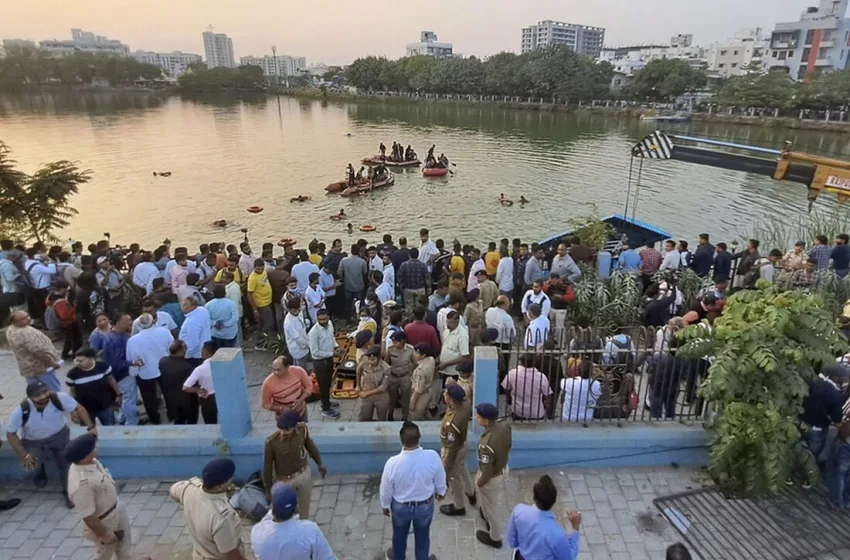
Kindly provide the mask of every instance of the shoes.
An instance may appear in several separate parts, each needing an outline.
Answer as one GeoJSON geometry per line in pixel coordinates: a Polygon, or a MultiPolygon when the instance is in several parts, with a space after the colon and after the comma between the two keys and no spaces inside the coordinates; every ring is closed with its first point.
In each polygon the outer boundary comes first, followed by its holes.
{"type": "Polygon", "coordinates": [[[70,509],[74,509],[75,505],[73,501],[67,496],[65,496],[65,503],[67,508],[70,509]]]}
{"type": "Polygon", "coordinates": [[[0,501],[0,511],[6,511],[14,508],[20,504],[21,500],[19,499],[11,499],[9,500],[4,500],[0,501]]]}
{"type": "Polygon", "coordinates": [[[493,540],[487,531],[479,530],[476,533],[476,537],[479,542],[488,546],[498,549],[502,548],[502,540],[493,540]]]}
{"type": "Polygon", "coordinates": [[[445,505],[441,505],[439,509],[442,514],[449,516],[461,516],[466,514],[465,508],[457,508],[452,504],[445,505]]]}
{"type": "Polygon", "coordinates": [[[812,484],[810,482],[806,481],[800,486],[805,490],[809,490],[812,488],[812,484]]]}
{"type": "Polygon", "coordinates": [[[473,495],[467,495],[467,497],[469,501],[471,506],[476,506],[477,504],[477,494],[474,493],[473,495]]]}
{"type": "Polygon", "coordinates": [[[333,408],[330,408],[330,409],[322,411],[322,416],[326,418],[337,419],[339,419],[341,415],[339,411],[333,408]]]}

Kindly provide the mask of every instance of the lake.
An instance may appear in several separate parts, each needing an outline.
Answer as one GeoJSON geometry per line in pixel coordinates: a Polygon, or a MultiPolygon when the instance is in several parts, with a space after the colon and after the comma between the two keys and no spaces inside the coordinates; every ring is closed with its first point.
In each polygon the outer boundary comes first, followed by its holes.
{"type": "MultiPolygon", "coordinates": [[[[630,147],[655,128],[652,124],[605,115],[549,113],[443,103],[326,103],[283,97],[240,99],[218,97],[201,101],[120,93],[0,97],[0,138],[9,144],[22,169],[31,173],[39,163],[62,159],[76,160],[95,175],[72,202],[80,213],[62,237],[94,242],[110,231],[115,244],[138,242],[150,248],[168,236],[177,245],[195,246],[203,241],[239,241],[239,228],[249,227],[252,240],[296,237],[304,247],[313,236],[327,242],[338,236],[349,244],[344,222],[332,222],[327,217],[344,208],[355,228],[370,223],[379,229],[367,237],[371,242],[385,233],[415,237],[420,227],[429,227],[434,237],[479,244],[506,237],[533,241],[567,229],[567,218],[596,213],[623,213],[630,172],[630,147]],[[456,164],[453,177],[425,179],[418,170],[397,171],[395,185],[364,198],[346,199],[324,193],[326,184],[343,179],[346,165],[377,153],[380,141],[390,147],[394,141],[412,145],[422,158],[432,142],[456,164]],[[497,202],[500,193],[517,200],[522,194],[531,201],[527,207],[503,207],[497,202]],[[314,197],[301,205],[288,200],[300,194],[314,197]],[[252,204],[266,208],[257,216],[244,210],[252,204]],[[228,220],[227,229],[210,226],[217,219],[228,220]],[[172,172],[169,178],[153,177],[152,172],[172,172]]],[[[806,190],[798,184],[774,182],[768,178],[678,162],[645,162],[636,217],[694,242],[698,233],[709,232],[715,241],[739,238],[753,220],[775,215],[794,222],[806,212],[806,190]]],[[[796,150],[850,157],[847,134],[692,123],[663,129],[777,148],[790,139],[796,150]]],[[[824,194],[822,205],[833,204],[834,197],[824,194]]]]}

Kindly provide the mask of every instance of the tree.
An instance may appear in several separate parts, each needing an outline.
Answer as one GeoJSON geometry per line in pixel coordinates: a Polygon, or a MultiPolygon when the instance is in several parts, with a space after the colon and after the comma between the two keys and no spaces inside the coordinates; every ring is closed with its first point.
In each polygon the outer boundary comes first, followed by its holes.
{"type": "Polygon", "coordinates": [[[816,74],[810,82],[801,86],[797,105],[804,107],[815,107],[820,108],[846,106],[850,101],[850,70],[846,69],[838,71],[816,74]]]}
{"type": "Polygon", "coordinates": [[[821,296],[800,291],[783,291],[761,279],[754,290],[744,290],[730,296],[710,335],[702,324],[685,329],[678,337],[684,342],[679,353],[692,356],[714,356],[715,360],[698,394],[718,408],[717,421],[711,429],[711,453],[708,470],[717,483],[738,496],[763,496],[779,492],[792,472],[805,472],[810,481],[818,476],[813,457],[802,444],[799,417],[810,380],[816,379],[819,364],[834,362],[834,356],[845,352],[847,347],[835,330],[831,314],[826,310],[821,296]]]}
{"type": "Polygon", "coordinates": [[[633,83],[628,86],[627,91],[630,96],[636,99],[654,101],[670,101],[689,91],[693,91],[702,87],[706,84],[706,76],[704,71],[692,68],[687,61],[680,59],[657,59],[651,61],[642,69],[635,74],[633,83]]]}
{"type": "Polygon", "coordinates": [[[714,96],[713,101],[718,104],[745,107],[785,108],[792,105],[800,87],[785,72],[772,72],[765,74],[749,73],[727,79],[722,85],[714,96]]]}
{"type": "Polygon", "coordinates": [[[128,85],[139,79],[155,79],[162,75],[161,69],[156,66],[140,62],[131,57],[121,57],[103,54],[78,53],[62,58],[55,58],[42,51],[30,49],[18,49],[4,58],[0,58],[0,89],[13,90],[28,86],[35,86],[57,82],[66,85],[90,84],[95,77],[106,80],[113,85],[128,85]]]}
{"type": "Polygon", "coordinates": [[[15,161],[10,156],[11,150],[4,142],[0,141],[0,220],[9,231],[14,231],[26,240],[33,239],[39,241],[54,242],[58,240],[53,231],[69,226],[71,218],[78,213],[69,203],[71,196],[77,194],[79,185],[87,183],[91,180],[92,172],[88,170],[82,170],[73,162],[62,160],[47,164],[30,176],[18,170],[15,161]]]}

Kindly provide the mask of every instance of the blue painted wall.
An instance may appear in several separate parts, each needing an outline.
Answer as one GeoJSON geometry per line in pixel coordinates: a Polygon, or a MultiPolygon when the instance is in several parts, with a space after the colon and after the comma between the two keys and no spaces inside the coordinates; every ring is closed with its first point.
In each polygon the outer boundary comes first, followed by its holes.
{"type": "MultiPolygon", "coordinates": [[[[703,466],[707,460],[707,433],[699,426],[687,426],[677,423],[630,425],[623,427],[596,425],[588,427],[555,423],[531,425],[514,425],[510,468],[536,468],[667,466],[673,463],[683,466],[703,466]]],[[[157,426],[100,428],[101,460],[116,478],[181,478],[198,475],[207,461],[222,454],[232,455],[237,464],[237,475],[243,477],[262,468],[263,441],[276,429],[272,424],[255,425],[245,438],[222,441],[218,426],[157,426]]],[[[311,432],[331,473],[380,473],[388,457],[400,451],[398,432],[401,422],[385,423],[326,423],[310,425],[311,432]]],[[[9,446],[5,444],[0,451],[0,479],[16,479],[25,476],[9,446]]],[[[424,447],[439,449],[438,422],[421,423],[424,447]]],[[[475,450],[478,436],[470,433],[470,450],[466,461],[471,470],[477,469],[475,450]]]]}

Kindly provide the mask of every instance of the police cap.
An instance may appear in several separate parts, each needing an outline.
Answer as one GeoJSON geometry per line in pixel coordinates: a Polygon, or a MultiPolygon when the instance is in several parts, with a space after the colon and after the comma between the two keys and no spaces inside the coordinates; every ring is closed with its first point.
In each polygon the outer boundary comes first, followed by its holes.
{"type": "Polygon", "coordinates": [[[204,486],[209,487],[217,486],[223,484],[232,479],[235,472],[235,464],[230,458],[217,458],[210,461],[204,468],[202,472],[202,478],[204,486]]]}
{"type": "Polygon", "coordinates": [[[494,404],[488,403],[482,403],[476,406],[476,410],[477,414],[483,418],[492,421],[497,419],[498,413],[498,408],[494,404]]]}
{"type": "Polygon", "coordinates": [[[96,437],[92,434],[87,433],[71,440],[66,446],[64,452],[64,456],[69,462],[76,463],[88,457],[94,450],[96,446],[96,437]]]}

